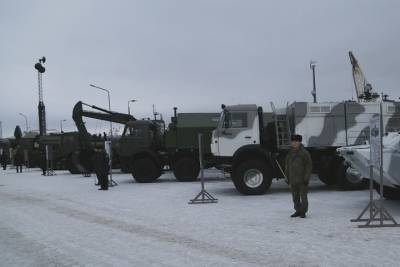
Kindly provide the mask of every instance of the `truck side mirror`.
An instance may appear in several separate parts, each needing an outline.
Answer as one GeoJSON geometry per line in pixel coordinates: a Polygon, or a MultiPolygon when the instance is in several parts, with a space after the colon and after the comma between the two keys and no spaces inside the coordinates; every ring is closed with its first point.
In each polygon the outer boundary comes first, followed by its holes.
{"type": "Polygon", "coordinates": [[[224,116],[224,120],[223,127],[226,128],[230,128],[230,113],[226,111],[225,112],[224,116]]]}

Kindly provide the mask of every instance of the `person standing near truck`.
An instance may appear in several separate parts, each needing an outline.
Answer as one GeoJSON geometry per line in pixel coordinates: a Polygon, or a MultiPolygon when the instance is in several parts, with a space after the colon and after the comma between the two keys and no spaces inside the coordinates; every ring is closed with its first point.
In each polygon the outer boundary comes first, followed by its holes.
{"type": "Polygon", "coordinates": [[[18,172],[22,173],[22,166],[24,162],[24,157],[22,149],[20,146],[17,146],[16,151],[15,149],[14,160],[14,164],[16,167],[17,174],[18,172]]]}
{"type": "Polygon", "coordinates": [[[109,158],[107,153],[102,149],[95,149],[93,160],[93,164],[96,175],[100,186],[99,190],[108,190],[108,183],[109,163],[109,158]]]}
{"type": "Polygon", "coordinates": [[[6,170],[7,167],[8,157],[7,153],[2,149],[1,148],[1,152],[0,161],[4,171],[5,170],[6,170]]]}
{"type": "Polygon", "coordinates": [[[309,153],[302,144],[302,135],[292,135],[291,140],[291,149],[286,157],[285,165],[285,169],[286,175],[289,180],[290,188],[291,188],[294,205],[295,213],[290,216],[292,217],[298,217],[305,218],[308,210],[308,186],[312,170],[312,162],[311,157],[309,153]]]}

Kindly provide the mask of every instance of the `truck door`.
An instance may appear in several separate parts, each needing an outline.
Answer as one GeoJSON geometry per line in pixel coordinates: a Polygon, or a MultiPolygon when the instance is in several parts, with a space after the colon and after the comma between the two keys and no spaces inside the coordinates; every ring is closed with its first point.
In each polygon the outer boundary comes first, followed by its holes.
{"type": "Polygon", "coordinates": [[[225,112],[222,119],[223,121],[218,128],[216,133],[218,138],[217,142],[218,144],[218,151],[219,156],[225,156],[230,157],[241,147],[246,145],[255,144],[259,144],[259,126],[257,114],[256,112],[237,111],[233,111],[231,112],[225,112]]]}

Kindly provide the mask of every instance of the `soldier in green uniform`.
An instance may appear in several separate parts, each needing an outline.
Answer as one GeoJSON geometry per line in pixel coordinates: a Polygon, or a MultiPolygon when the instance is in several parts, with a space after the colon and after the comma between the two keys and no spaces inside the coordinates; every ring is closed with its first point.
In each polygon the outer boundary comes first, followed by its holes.
{"type": "Polygon", "coordinates": [[[303,146],[301,142],[303,137],[300,135],[293,135],[291,138],[291,149],[286,157],[285,168],[286,175],[289,180],[291,190],[294,204],[295,213],[290,216],[293,217],[298,217],[305,218],[308,210],[308,200],[307,196],[308,190],[308,186],[311,174],[312,168],[312,162],[311,157],[309,153],[303,146]]]}
{"type": "Polygon", "coordinates": [[[100,149],[95,149],[93,160],[94,169],[99,182],[100,186],[99,190],[108,190],[108,184],[109,164],[109,159],[108,155],[104,150],[100,149]]]}

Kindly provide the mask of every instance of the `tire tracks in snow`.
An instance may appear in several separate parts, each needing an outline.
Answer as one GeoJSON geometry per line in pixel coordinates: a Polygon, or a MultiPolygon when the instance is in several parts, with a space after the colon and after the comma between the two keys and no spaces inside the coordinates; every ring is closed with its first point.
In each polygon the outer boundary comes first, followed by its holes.
{"type": "Polygon", "coordinates": [[[252,254],[236,248],[222,246],[195,239],[190,237],[175,234],[148,227],[143,225],[130,223],[123,221],[94,214],[81,210],[64,206],[54,202],[54,200],[50,199],[39,198],[29,195],[16,195],[9,193],[1,192],[0,195],[2,202],[7,201],[12,201],[42,207],[59,214],[85,222],[112,228],[112,229],[127,233],[153,239],[159,241],[173,244],[212,255],[228,258],[234,261],[245,263],[247,265],[265,266],[267,264],[273,266],[277,266],[282,264],[281,260],[271,255],[264,255],[268,252],[263,251],[263,253],[257,254],[252,254]]]}

